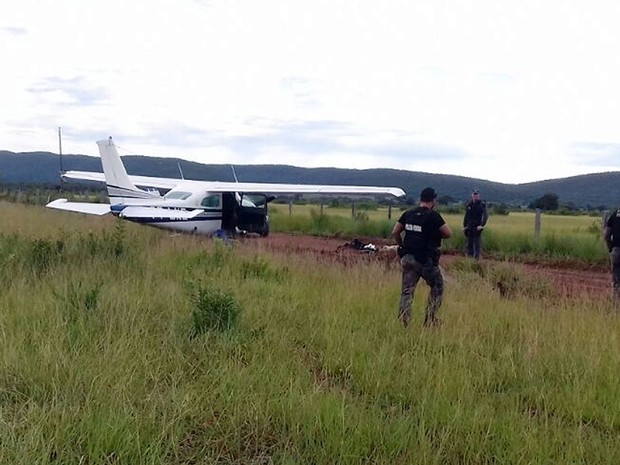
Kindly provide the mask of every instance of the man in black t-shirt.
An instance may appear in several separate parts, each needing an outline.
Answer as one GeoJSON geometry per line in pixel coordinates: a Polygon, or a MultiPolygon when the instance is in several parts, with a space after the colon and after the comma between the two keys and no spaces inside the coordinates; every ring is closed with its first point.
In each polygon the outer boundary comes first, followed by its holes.
{"type": "Polygon", "coordinates": [[[421,191],[419,207],[405,211],[396,223],[392,231],[392,235],[399,247],[402,269],[402,287],[399,311],[399,319],[406,328],[410,321],[410,310],[416,286],[421,277],[429,285],[430,290],[425,317],[424,326],[434,326],[440,324],[436,314],[442,302],[443,290],[443,279],[439,266],[441,240],[450,237],[452,232],[439,213],[434,210],[437,203],[437,194],[433,188],[427,187],[421,191]]]}
{"type": "Polygon", "coordinates": [[[612,213],[607,220],[605,229],[604,236],[609,252],[613,278],[613,294],[615,302],[620,304],[620,209],[613,212],[612,213]]]}
{"type": "Polygon", "coordinates": [[[471,201],[467,203],[466,210],[463,221],[463,230],[467,239],[467,256],[479,260],[481,255],[481,235],[483,230],[486,225],[488,218],[488,214],[485,203],[480,198],[480,194],[478,190],[474,189],[471,196],[471,201]]]}

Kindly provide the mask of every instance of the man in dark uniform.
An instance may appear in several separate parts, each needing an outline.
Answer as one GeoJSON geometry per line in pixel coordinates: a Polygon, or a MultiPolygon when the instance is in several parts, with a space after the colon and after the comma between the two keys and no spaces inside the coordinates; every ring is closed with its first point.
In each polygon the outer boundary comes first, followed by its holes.
{"type": "Polygon", "coordinates": [[[429,285],[430,289],[424,322],[424,326],[434,326],[440,323],[437,317],[437,311],[441,305],[443,293],[443,279],[439,266],[441,240],[451,236],[452,231],[438,212],[434,211],[437,201],[437,194],[433,188],[427,187],[421,191],[419,207],[410,209],[404,212],[394,226],[392,231],[392,235],[399,247],[398,253],[401,258],[402,272],[402,287],[399,311],[399,319],[406,328],[410,321],[410,310],[413,299],[415,288],[421,277],[429,285]],[[402,234],[404,230],[404,239],[402,234]]]}
{"type": "Polygon", "coordinates": [[[605,241],[609,250],[613,279],[613,296],[616,303],[620,305],[620,208],[611,214],[607,220],[604,235],[605,241]]]}
{"type": "Polygon", "coordinates": [[[466,204],[466,210],[463,222],[463,229],[467,239],[467,256],[479,260],[481,253],[481,235],[488,219],[488,215],[485,202],[481,201],[478,189],[472,191],[472,199],[466,204]]]}

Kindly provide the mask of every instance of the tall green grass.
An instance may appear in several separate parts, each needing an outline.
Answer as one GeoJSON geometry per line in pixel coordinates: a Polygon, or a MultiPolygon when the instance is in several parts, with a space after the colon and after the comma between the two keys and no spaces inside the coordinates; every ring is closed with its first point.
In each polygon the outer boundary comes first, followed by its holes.
{"type": "Polygon", "coordinates": [[[400,278],[398,266],[365,260],[353,265],[301,256],[255,254],[239,244],[231,246],[198,237],[180,236],[108,222],[101,228],[85,218],[66,216],[63,229],[40,236],[42,210],[32,209],[0,225],[0,255],[7,280],[0,295],[0,463],[37,464],[356,463],[419,464],[576,463],[620,463],[620,358],[620,317],[605,299],[568,300],[555,294],[552,287],[536,284],[516,266],[457,261],[447,272],[445,301],[441,311],[444,327],[428,331],[422,325],[426,287],[420,286],[413,307],[414,323],[407,331],[396,320],[400,278]],[[232,316],[226,326],[202,324],[198,316],[213,311],[232,316]],[[499,279],[514,284],[510,293],[501,295],[495,285],[499,279]]]}
{"type": "Polygon", "coordinates": [[[393,222],[386,219],[382,220],[371,220],[365,212],[359,212],[354,218],[350,216],[332,215],[324,213],[322,215],[318,209],[311,209],[308,215],[271,214],[272,222],[272,231],[277,232],[290,232],[314,235],[354,237],[359,235],[364,236],[389,238],[393,226],[393,222]]]}

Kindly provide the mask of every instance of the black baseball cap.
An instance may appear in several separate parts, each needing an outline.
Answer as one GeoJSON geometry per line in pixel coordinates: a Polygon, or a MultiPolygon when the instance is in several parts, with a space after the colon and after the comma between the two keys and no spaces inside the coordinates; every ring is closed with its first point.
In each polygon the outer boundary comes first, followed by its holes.
{"type": "Polygon", "coordinates": [[[472,192],[472,194],[479,194],[479,190],[478,189],[474,189],[472,192]]]}
{"type": "Polygon", "coordinates": [[[424,202],[428,202],[432,201],[437,197],[437,193],[436,192],[433,188],[429,187],[427,187],[422,190],[420,194],[420,201],[424,202]]]}

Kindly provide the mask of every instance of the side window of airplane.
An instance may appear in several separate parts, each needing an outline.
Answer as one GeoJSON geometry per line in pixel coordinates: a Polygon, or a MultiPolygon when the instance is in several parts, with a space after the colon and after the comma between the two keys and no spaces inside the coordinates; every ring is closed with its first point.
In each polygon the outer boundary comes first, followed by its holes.
{"type": "Polygon", "coordinates": [[[191,196],[193,194],[190,192],[188,192],[171,190],[171,191],[167,193],[164,197],[168,200],[185,200],[191,196]]]}
{"type": "Polygon", "coordinates": [[[201,206],[211,208],[221,208],[221,195],[219,194],[209,194],[203,198],[201,202],[201,206]]]}

